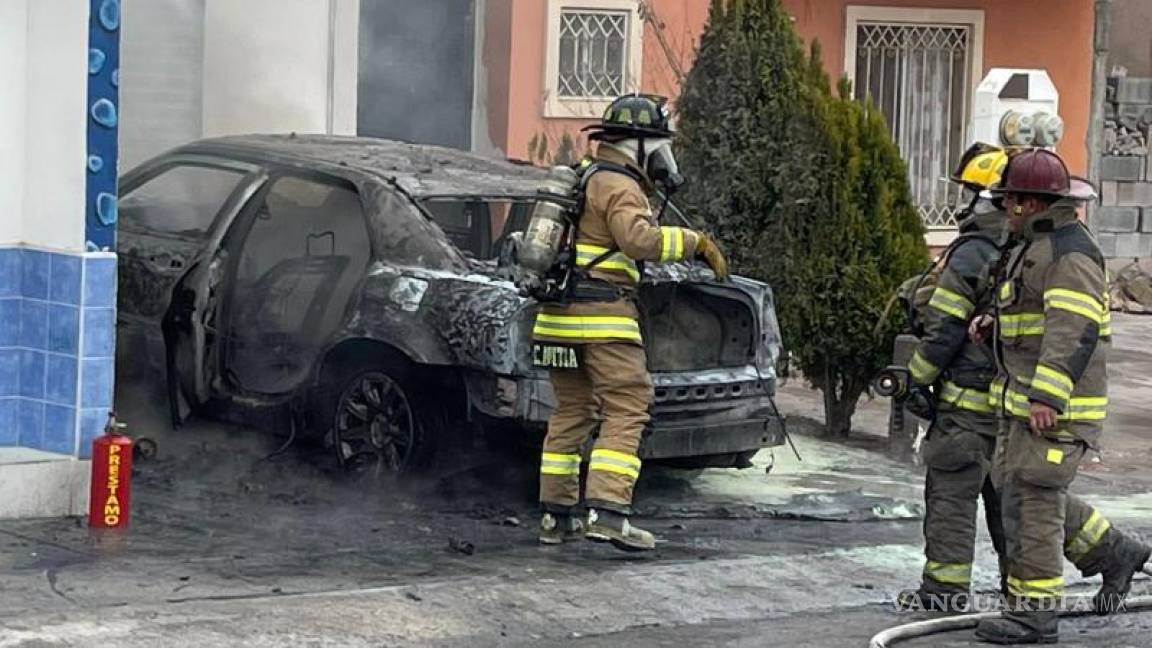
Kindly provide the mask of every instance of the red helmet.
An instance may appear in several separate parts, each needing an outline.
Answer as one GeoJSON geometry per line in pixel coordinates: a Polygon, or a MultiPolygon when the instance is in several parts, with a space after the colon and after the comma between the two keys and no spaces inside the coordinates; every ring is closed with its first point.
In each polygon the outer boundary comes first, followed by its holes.
{"type": "Polygon", "coordinates": [[[1033,148],[1011,155],[1007,165],[1003,172],[1001,183],[990,191],[994,194],[1026,194],[1052,196],[1063,198],[1069,195],[1071,188],[1070,174],[1063,160],[1055,153],[1049,150],[1040,148],[1033,148]]]}

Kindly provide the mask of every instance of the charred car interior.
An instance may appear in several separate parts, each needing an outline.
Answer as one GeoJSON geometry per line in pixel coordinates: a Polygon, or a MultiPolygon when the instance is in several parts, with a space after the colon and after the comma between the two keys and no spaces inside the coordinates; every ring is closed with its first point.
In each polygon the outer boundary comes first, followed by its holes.
{"type": "MultiPolygon", "coordinates": [[[[543,169],[451,150],[372,139],[285,135],[228,137],[192,143],[147,162],[124,175],[120,224],[119,346],[163,376],[175,426],[193,412],[284,409],[304,434],[330,445],[343,465],[401,471],[427,464],[441,451],[482,438],[538,445],[554,401],[546,374],[532,367],[529,352],[534,303],[519,296],[513,283],[517,235],[524,229],[543,169]]],[[[708,269],[681,264],[648,268],[639,295],[643,331],[656,390],[654,420],[641,452],[645,458],[685,467],[744,466],[757,450],[783,443],[783,431],[772,403],[780,345],[771,292],[766,284],[738,277],[719,284],[708,269]]]]}

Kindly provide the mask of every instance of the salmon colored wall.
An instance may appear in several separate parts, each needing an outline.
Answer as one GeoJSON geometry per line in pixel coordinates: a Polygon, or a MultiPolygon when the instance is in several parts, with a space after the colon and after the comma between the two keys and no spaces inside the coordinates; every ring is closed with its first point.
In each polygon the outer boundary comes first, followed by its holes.
{"type": "MultiPolygon", "coordinates": [[[[545,135],[553,152],[564,132],[578,138],[581,148],[585,143],[578,130],[591,120],[544,118],[544,66],[547,37],[547,0],[509,0],[512,4],[511,47],[511,80],[509,88],[506,155],[513,158],[530,159],[528,143],[536,136],[545,135]]],[[[662,31],[671,51],[685,73],[689,70],[694,59],[697,42],[706,21],[709,2],[705,0],[648,0],[663,26],[662,31]]],[[[643,66],[641,77],[641,90],[675,98],[679,93],[679,84],[650,23],[646,23],[643,38],[643,66]]]]}
{"type": "MultiPolygon", "coordinates": [[[[985,10],[983,63],[985,72],[992,67],[1046,68],[1060,92],[1060,112],[1066,123],[1066,134],[1059,149],[1074,172],[1084,173],[1086,166],[1086,140],[1091,92],[1092,43],[1094,8],[1092,0],[782,0],[794,18],[798,33],[806,40],[818,38],[823,46],[826,67],[833,79],[840,78],[843,68],[847,5],[985,10]]],[[[511,78],[508,92],[506,153],[513,158],[529,159],[528,144],[536,134],[549,137],[552,152],[564,132],[576,135],[587,120],[548,119],[543,116],[547,0],[499,0],[511,3],[511,78]]],[[[676,58],[680,61],[685,72],[690,69],[700,34],[707,20],[709,0],[650,0],[676,58]]],[[[679,88],[651,24],[644,25],[644,65],[641,82],[642,90],[677,97],[679,88]]]]}
{"type": "Polygon", "coordinates": [[[1065,136],[1058,148],[1073,172],[1084,173],[1087,166],[1086,138],[1091,95],[1094,4],[1091,0],[782,0],[793,16],[798,31],[805,39],[818,38],[822,45],[829,74],[835,79],[843,74],[846,19],[846,6],[884,6],[953,9],[983,9],[985,17],[983,61],[985,74],[992,67],[1047,69],[1060,94],[1060,113],[1066,124],[1065,136]]]}
{"type": "Polygon", "coordinates": [[[484,98],[486,102],[488,127],[487,142],[502,150],[508,140],[511,67],[512,18],[513,0],[486,0],[484,11],[484,37],[482,63],[485,69],[487,87],[484,98]]]}

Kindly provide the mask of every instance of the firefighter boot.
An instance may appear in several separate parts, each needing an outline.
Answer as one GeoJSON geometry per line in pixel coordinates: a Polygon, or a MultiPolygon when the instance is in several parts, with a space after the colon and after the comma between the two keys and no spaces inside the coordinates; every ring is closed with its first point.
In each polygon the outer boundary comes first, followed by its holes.
{"type": "Polygon", "coordinates": [[[1115,550],[1113,559],[1102,571],[1102,586],[1093,599],[1093,608],[1097,615],[1106,615],[1114,613],[1121,609],[1123,601],[1129,592],[1134,575],[1142,570],[1152,554],[1152,548],[1136,540],[1123,536],[1115,550]]]}
{"type": "Polygon", "coordinates": [[[971,595],[965,590],[938,590],[922,583],[921,588],[905,590],[899,593],[896,602],[897,610],[911,612],[923,611],[940,612],[959,614],[968,612],[971,607],[971,595]]]}
{"type": "Polygon", "coordinates": [[[575,516],[568,514],[545,512],[542,516],[540,524],[539,543],[547,545],[557,545],[578,539],[584,534],[584,526],[582,520],[575,516]]]}
{"type": "Polygon", "coordinates": [[[655,549],[655,537],[651,533],[631,525],[628,516],[618,513],[601,509],[589,509],[588,516],[587,530],[585,534],[586,539],[596,542],[610,543],[618,549],[625,551],[647,551],[655,549]]]}
{"type": "Polygon", "coordinates": [[[1029,612],[1003,615],[980,621],[975,632],[976,637],[985,642],[1001,645],[1054,644],[1058,642],[1058,615],[1053,610],[1044,612],[1029,612]]]}

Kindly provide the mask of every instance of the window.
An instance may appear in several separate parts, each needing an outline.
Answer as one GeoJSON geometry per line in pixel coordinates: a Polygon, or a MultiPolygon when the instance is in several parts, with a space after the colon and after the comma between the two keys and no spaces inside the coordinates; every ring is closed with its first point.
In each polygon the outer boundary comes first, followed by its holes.
{"type": "Polygon", "coordinates": [[[893,136],[907,165],[913,198],[927,227],[931,229],[953,229],[951,217],[959,199],[959,187],[946,180],[969,142],[967,138],[970,102],[980,69],[983,12],[973,11],[849,7],[846,69],[852,79],[856,98],[870,100],[884,112],[893,136]]]}
{"type": "Polygon", "coordinates": [[[208,232],[221,208],[245,176],[242,171],[206,166],[182,165],[169,168],[127,193],[120,201],[120,224],[126,228],[145,233],[174,235],[195,238],[202,237],[208,232]]]}
{"type": "Polygon", "coordinates": [[[628,14],[584,11],[561,11],[560,44],[559,94],[561,98],[614,98],[623,93],[626,65],[628,14]]]}
{"type": "Polygon", "coordinates": [[[549,117],[599,117],[609,102],[621,94],[638,90],[642,57],[642,37],[643,27],[638,0],[549,0],[549,12],[545,114],[549,117]]]}
{"type": "Polygon", "coordinates": [[[351,185],[334,181],[283,176],[271,186],[261,204],[239,226],[248,229],[240,248],[229,305],[226,354],[227,372],[242,388],[263,393],[280,393],[291,389],[305,376],[322,345],[342,324],[349,302],[364,275],[370,256],[370,245],[359,195],[351,185]]]}

